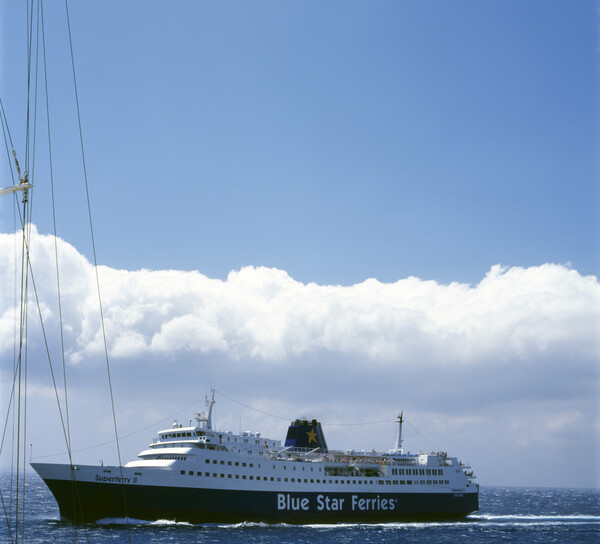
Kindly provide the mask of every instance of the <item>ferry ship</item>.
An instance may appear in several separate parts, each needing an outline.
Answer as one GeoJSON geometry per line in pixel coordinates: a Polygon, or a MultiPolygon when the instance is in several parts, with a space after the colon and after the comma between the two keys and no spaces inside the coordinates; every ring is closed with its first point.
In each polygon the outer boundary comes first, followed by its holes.
{"type": "Polygon", "coordinates": [[[137,459],[120,466],[102,466],[31,463],[58,501],[61,518],[76,522],[92,522],[106,518],[125,518],[147,520],[167,519],[195,523],[233,523],[249,521],[296,523],[381,522],[430,519],[437,520],[462,518],[477,510],[479,488],[472,470],[444,452],[409,454],[402,450],[402,413],[399,418],[395,448],[387,452],[339,451],[328,449],[321,424],[316,420],[297,419],[289,427],[285,442],[262,437],[258,432],[223,432],[212,429],[213,390],[210,398],[206,398],[207,412],[197,413],[187,426],[175,422],[171,428],[161,430],[148,448],[140,452],[137,459]]]}

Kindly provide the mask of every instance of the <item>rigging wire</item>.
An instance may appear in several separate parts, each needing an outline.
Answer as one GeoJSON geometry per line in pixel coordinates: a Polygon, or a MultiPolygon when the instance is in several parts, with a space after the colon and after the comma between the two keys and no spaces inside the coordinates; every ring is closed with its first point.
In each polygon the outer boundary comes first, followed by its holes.
{"type": "MultiPolygon", "coordinates": [[[[31,234],[31,229],[26,226],[31,213],[31,204],[27,206],[29,200],[28,191],[23,191],[23,212],[22,216],[16,192],[14,196],[21,223],[22,240],[21,252],[20,302],[18,332],[18,341],[15,345],[13,382],[2,441],[3,445],[11,410],[13,415],[13,446],[11,450],[10,504],[8,514],[5,506],[4,495],[0,493],[10,542],[17,542],[19,538],[19,516],[21,516],[21,539],[24,540],[26,473],[26,448],[27,382],[27,346],[25,340],[27,333],[27,305],[28,295],[27,268],[23,267],[24,261],[23,250],[31,234]],[[14,533],[11,529],[13,495],[14,490],[14,533]],[[23,441],[23,458],[22,467],[23,475],[21,479],[21,441],[23,441]],[[14,387],[19,384],[15,398],[14,387]],[[15,478],[13,483],[13,473],[15,478]]],[[[27,58],[27,97],[26,149],[28,154],[30,138],[31,68],[31,61],[33,46],[33,0],[27,2],[27,38],[26,42],[27,58]]],[[[28,161],[26,157],[23,177],[21,174],[3,102],[0,101],[2,124],[11,176],[14,186],[15,178],[7,142],[10,143],[20,183],[27,182],[28,161]]],[[[36,79],[37,77],[37,53],[36,55],[36,79]]],[[[15,280],[15,296],[17,292],[17,284],[15,280]]],[[[15,328],[15,340],[17,340],[17,332],[15,328]]]]}
{"type": "Polygon", "coordinates": [[[0,110],[3,130],[8,156],[8,163],[10,167],[11,172],[11,176],[13,180],[14,185],[14,174],[12,168],[12,162],[10,159],[10,153],[8,153],[8,142],[10,142],[11,149],[14,149],[14,146],[8,124],[7,118],[2,99],[0,98],[0,110]],[[6,139],[8,135],[8,140],[6,139]]]}
{"type": "MultiPolygon", "coordinates": [[[[66,367],[65,357],[64,334],[60,277],[57,236],[55,197],[55,191],[53,169],[51,137],[51,131],[47,67],[45,31],[43,4],[42,0],[40,0],[39,11],[41,15],[42,37],[42,46],[44,66],[44,80],[46,108],[48,149],[52,215],[54,239],[55,262],[57,290],[57,298],[59,318],[60,344],[60,350],[62,362],[66,427],[65,440],[70,465],[72,466],[72,454],[68,398],[66,367]]],[[[75,483],[75,475],[71,469],[72,492],[73,504],[77,504],[81,507],[81,503],[78,489],[75,483]]],[[[83,530],[86,541],[90,541],[88,540],[87,524],[83,523],[83,530]]],[[[55,391],[58,405],[60,409],[60,404],[58,392],[55,385],[55,391]]],[[[75,539],[78,540],[78,528],[75,524],[75,539]]]]}
{"type": "MultiPolygon", "coordinates": [[[[15,185],[15,178],[9,145],[14,154],[14,147],[6,113],[4,108],[4,104],[0,96],[0,118],[9,168],[13,185],[15,185]]],[[[9,486],[10,494],[8,501],[8,506],[9,510],[7,512],[6,501],[0,487],[0,498],[9,536],[9,541],[13,543],[10,521],[12,517],[12,502],[14,457],[11,456],[10,466],[11,466],[9,486]]],[[[16,370],[17,360],[17,303],[17,271],[15,266],[14,297],[14,337],[13,370],[16,370]]],[[[12,400],[12,392],[11,397],[7,410],[7,419],[5,423],[3,434],[2,443],[4,442],[4,437],[8,424],[8,418],[11,412],[12,400]]],[[[14,193],[14,200],[20,218],[21,214],[16,193],[14,193]]],[[[17,252],[16,237],[14,251],[16,264],[17,260],[16,256],[17,252]]],[[[13,422],[13,444],[14,442],[14,420],[13,422]]],[[[14,454],[14,448],[11,448],[11,454],[14,454]]],[[[16,224],[14,224],[14,230],[16,233],[16,224]]],[[[0,454],[2,450],[2,446],[0,444],[0,454]]],[[[13,214],[14,219],[17,214],[13,214]]]]}
{"type": "MultiPolygon", "coordinates": [[[[228,396],[221,391],[215,390],[218,394],[227,399],[237,404],[247,408],[253,411],[275,418],[288,421],[296,419],[297,418],[286,417],[270,413],[251,406],[241,402],[228,396]]],[[[331,423],[321,422],[322,425],[331,426],[360,426],[373,425],[385,423],[388,423],[396,420],[392,419],[385,419],[383,420],[367,422],[343,423],[331,423]]]]}
{"type": "Polygon", "coordinates": [[[45,38],[45,30],[43,10],[43,3],[40,1],[40,5],[42,28],[42,45],[44,64],[44,76],[46,107],[48,147],[50,185],[51,191],[51,200],[53,227],[55,260],[59,322],[60,340],[63,374],[67,439],[67,449],[71,451],[71,443],[69,417],[67,388],[63,323],[62,304],[59,264],[56,219],[55,194],[51,141],[49,97],[47,71],[47,64],[45,38]]]}
{"type": "MultiPolygon", "coordinates": [[[[68,5],[68,0],[65,0],[65,8],[71,59],[71,63],[75,96],[82,161],[87,202],[89,223],[97,291],[102,332],[104,344],[104,350],[109,388],[117,453],[118,457],[120,474],[122,480],[122,464],[115,407],[107,345],[105,324],[103,311],[95,243],[87,172],[83,140],[83,135],[78,94],[72,37],[68,5]]],[[[123,495],[123,501],[126,517],[129,543],[131,541],[130,523],[127,516],[127,505],[124,484],[121,484],[123,495]]]]}
{"type": "MultiPolygon", "coordinates": [[[[21,519],[20,536],[24,541],[25,519],[26,459],[27,449],[27,344],[29,285],[30,273],[38,310],[61,422],[70,460],[70,434],[68,430],[68,413],[66,430],[44,325],[30,257],[31,233],[32,198],[27,190],[23,194],[23,214],[19,205],[16,206],[21,226],[22,238],[21,249],[20,314],[18,328],[18,339],[15,343],[15,365],[12,385],[0,447],[0,454],[4,446],[9,419],[11,411],[16,421],[16,447],[12,448],[13,456],[16,449],[16,464],[12,461],[9,510],[12,510],[12,493],[15,489],[15,506],[14,533],[11,524],[12,514],[7,511],[4,496],[0,491],[0,496],[9,534],[9,542],[17,542],[19,538],[19,515],[21,519]],[[12,479],[13,472],[17,476],[13,485],[12,479]],[[21,464],[23,474],[21,479],[21,464]]],[[[48,129],[48,139],[51,176],[52,176],[52,154],[51,150],[48,84],[42,0],[38,0],[37,13],[32,0],[27,5],[27,93],[26,150],[25,167],[22,175],[10,131],[4,104],[0,99],[0,116],[13,185],[15,185],[15,176],[8,146],[10,142],[15,165],[20,183],[24,183],[33,179],[36,154],[36,142],[39,71],[40,25],[40,16],[42,20],[44,75],[48,129]],[[35,45],[35,72],[32,76],[33,55],[35,45]],[[33,19],[36,13],[35,40],[33,29],[33,19]],[[32,83],[34,87],[32,96],[32,83]]],[[[63,361],[63,375],[66,388],[66,376],[64,368],[64,347],[61,317],[61,342],[63,361]]],[[[15,191],[14,198],[18,205],[18,196],[15,191]]],[[[53,198],[53,218],[55,219],[53,198]]],[[[15,294],[18,285],[15,281],[15,294]]],[[[69,405],[65,399],[66,410],[69,405]]]]}
{"type": "Polygon", "coordinates": [[[433,443],[428,439],[413,426],[408,420],[404,419],[404,422],[408,423],[409,426],[422,438],[427,442],[434,447],[434,450],[439,451],[443,451],[438,446],[433,443]]]}
{"type": "MultiPolygon", "coordinates": [[[[155,422],[144,427],[123,435],[119,436],[119,440],[124,440],[147,430],[156,428],[161,423],[174,417],[196,405],[201,401],[195,401],[195,402],[155,422]]],[[[115,443],[114,439],[111,440],[84,447],[76,450],[72,450],[72,453],[79,453],[115,443]]],[[[36,459],[42,459],[60,456],[64,454],[64,451],[59,453],[49,454],[41,456],[36,456],[36,459]]]]}

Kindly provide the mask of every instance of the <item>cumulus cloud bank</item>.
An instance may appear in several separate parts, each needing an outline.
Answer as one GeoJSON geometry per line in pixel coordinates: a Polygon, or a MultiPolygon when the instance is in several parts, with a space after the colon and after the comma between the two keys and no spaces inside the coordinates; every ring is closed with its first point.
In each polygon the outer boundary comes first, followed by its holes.
{"type": "MultiPolygon", "coordinates": [[[[572,363],[594,360],[598,353],[598,324],[600,320],[600,287],[595,277],[585,277],[563,265],[547,264],[527,268],[494,266],[477,285],[454,283],[444,285],[411,277],[387,284],[372,279],[350,286],[302,284],[282,270],[250,266],[230,272],[226,280],[211,279],[199,272],[99,269],[109,353],[117,361],[152,354],[171,358],[179,353],[218,354],[234,359],[254,359],[280,366],[287,360],[324,352],[384,365],[473,366],[504,360],[531,360],[559,352],[568,353],[572,363]]],[[[103,351],[94,268],[76,249],[59,238],[58,245],[63,311],[69,361],[80,364],[103,351]]],[[[48,322],[55,322],[58,316],[55,288],[54,237],[33,232],[31,255],[41,303],[48,322]]],[[[12,350],[13,330],[8,325],[14,318],[14,289],[5,287],[14,285],[14,235],[2,234],[0,238],[0,271],[3,288],[0,294],[1,351],[12,350]]]]}
{"type": "MultiPolygon", "coordinates": [[[[569,462],[585,453],[581,467],[594,465],[596,455],[600,304],[600,285],[595,277],[584,276],[564,265],[544,264],[527,268],[493,266],[477,285],[454,283],[446,285],[411,277],[390,284],[371,279],[352,286],[302,284],[281,270],[249,266],[230,273],[225,280],[209,278],[199,272],[99,269],[108,345],[122,399],[128,399],[129,426],[135,428],[143,417],[159,418],[203,394],[211,383],[263,409],[263,413],[318,415],[326,422],[388,419],[400,408],[408,409],[447,449],[458,448],[471,452],[486,482],[547,485],[589,485],[590,472],[569,462]],[[554,468],[572,466],[570,473],[554,468]]],[[[104,353],[94,269],[85,257],[69,244],[58,239],[66,355],[80,408],[74,411],[86,421],[79,427],[85,431],[89,414],[98,410],[89,403],[100,403],[105,379],[101,375],[104,353]]],[[[58,338],[54,237],[32,231],[32,265],[47,333],[58,338]]],[[[13,354],[15,307],[15,264],[19,235],[0,234],[0,356],[7,362],[13,354]]],[[[334,426],[327,430],[333,444],[356,447],[387,445],[387,434],[363,426],[358,435],[334,426]]],[[[28,348],[30,361],[44,359],[36,309],[30,309],[28,348]]],[[[97,426],[86,443],[97,443],[97,426]]],[[[257,420],[257,430],[264,430],[264,422],[257,420]]]]}

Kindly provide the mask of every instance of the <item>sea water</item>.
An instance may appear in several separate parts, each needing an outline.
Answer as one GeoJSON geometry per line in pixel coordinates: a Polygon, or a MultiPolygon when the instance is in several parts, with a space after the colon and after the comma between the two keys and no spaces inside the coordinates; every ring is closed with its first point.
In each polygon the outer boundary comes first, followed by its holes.
{"type": "Polygon", "coordinates": [[[10,474],[0,474],[0,482],[5,511],[0,522],[0,542],[56,543],[77,542],[110,543],[202,543],[243,544],[298,543],[302,544],[337,543],[448,543],[465,542],[476,544],[481,542],[524,543],[600,543],[600,489],[480,487],[480,511],[459,522],[330,524],[326,525],[302,525],[247,523],[229,525],[223,524],[206,524],[196,525],[165,520],[153,522],[139,520],[109,519],[94,524],[76,525],[59,520],[57,505],[49,491],[36,474],[28,473],[26,477],[25,509],[19,520],[18,535],[14,531],[14,516],[10,504],[10,474]]]}

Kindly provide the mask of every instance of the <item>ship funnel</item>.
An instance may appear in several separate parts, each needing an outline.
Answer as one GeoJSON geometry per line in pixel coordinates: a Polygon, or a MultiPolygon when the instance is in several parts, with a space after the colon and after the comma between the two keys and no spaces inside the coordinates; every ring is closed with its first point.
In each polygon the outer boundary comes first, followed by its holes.
{"type": "Polygon", "coordinates": [[[306,448],[313,450],[318,448],[322,452],[327,452],[327,446],[321,424],[316,419],[310,420],[303,420],[297,419],[290,424],[287,434],[285,443],[285,447],[306,448]]]}

